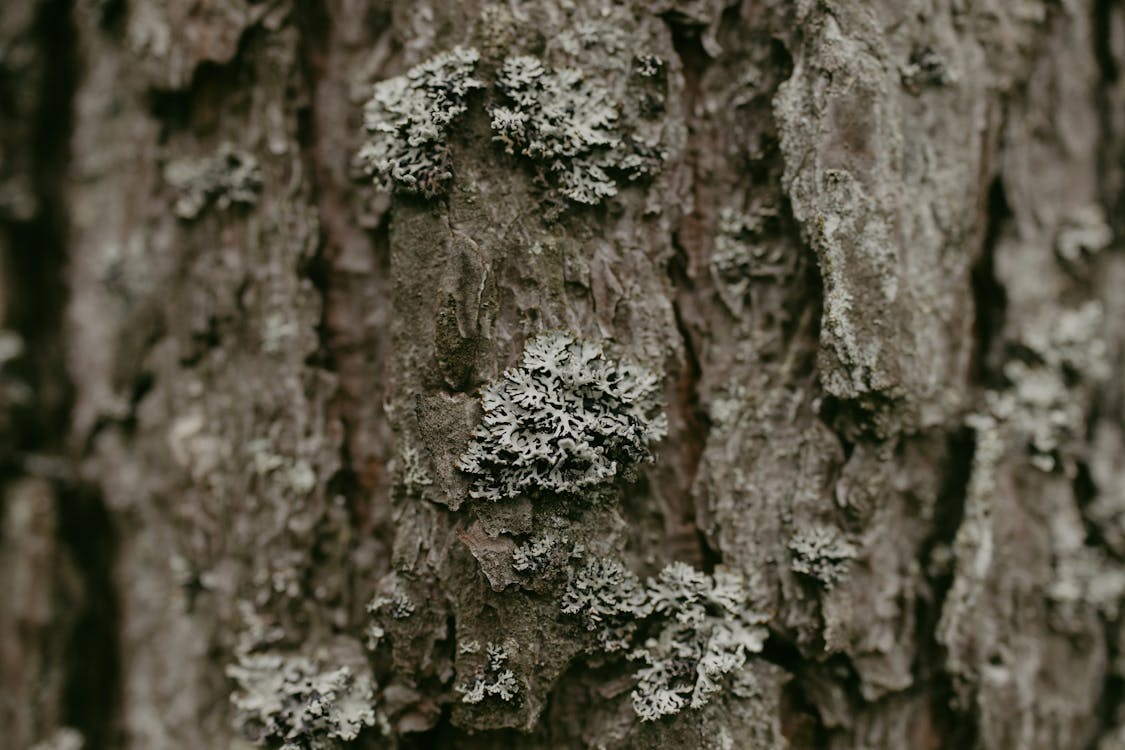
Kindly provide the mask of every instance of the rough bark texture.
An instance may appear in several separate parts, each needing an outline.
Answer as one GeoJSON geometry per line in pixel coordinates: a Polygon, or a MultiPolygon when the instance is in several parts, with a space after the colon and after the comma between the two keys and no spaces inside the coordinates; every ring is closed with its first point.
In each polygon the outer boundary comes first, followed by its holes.
{"type": "Polygon", "coordinates": [[[373,686],[373,725],[342,746],[496,748],[1125,748],[1125,665],[1125,294],[1125,6],[1113,0],[729,0],[448,2],[425,0],[5,0],[0,18],[0,746],[69,749],[80,732],[87,749],[246,747],[259,728],[231,703],[239,667],[262,652],[350,671],[373,686]],[[536,333],[562,329],[660,373],[669,430],[654,459],[586,498],[477,500],[458,465],[482,416],[480,390],[514,364],[536,333]],[[648,578],[673,561],[745,576],[749,607],[768,614],[769,638],[703,707],[642,723],[630,702],[638,663],[602,650],[562,607],[570,552],[542,577],[513,568],[513,550],[548,531],[648,578]],[[593,206],[566,200],[551,169],[503,148],[489,124],[504,59],[521,55],[577,70],[613,100],[621,130],[651,145],[660,167],[593,206]],[[460,44],[480,52],[466,111],[444,140],[452,176],[435,198],[377,189],[356,165],[371,87],[460,44]],[[462,689],[482,673],[484,643],[505,648],[518,694],[467,703],[462,689]],[[813,538],[828,539],[838,554],[817,559],[813,538]]]}

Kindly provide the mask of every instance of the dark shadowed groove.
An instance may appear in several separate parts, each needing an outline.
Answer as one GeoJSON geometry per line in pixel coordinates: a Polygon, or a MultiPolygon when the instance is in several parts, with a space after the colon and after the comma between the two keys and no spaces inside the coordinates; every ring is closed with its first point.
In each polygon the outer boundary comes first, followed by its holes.
{"type": "Polygon", "coordinates": [[[1119,244],[1125,231],[1125,185],[1122,181],[1122,158],[1125,154],[1125,134],[1114,132],[1118,125],[1119,114],[1115,114],[1115,108],[1120,110],[1121,84],[1121,66],[1125,61],[1115,58],[1113,46],[1114,22],[1125,27],[1125,4],[1118,0],[1094,0],[1093,7],[1092,30],[1095,58],[1099,67],[1100,79],[1096,94],[1101,130],[1098,148],[1101,156],[1098,163],[1101,201],[1119,244]]]}
{"type": "MultiPolygon", "coordinates": [[[[71,482],[59,487],[59,540],[72,558],[82,583],[83,599],[65,650],[66,676],[63,691],[63,723],[76,728],[83,733],[85,750],[107,750],[120,746],[121,660],[119,641],[120,622],[115,573],[117,542],[110,513],[97,487],[71,482]]],[[[64,316],[67,294],[64,277],[68,252],[67,228],[69,224],[65,187],[74,117],[73,106],[81,65],[72,13],[76,11],[71,0],[50,0],[43,8],[38,30],[48,55],[36,149],[40,175],[38,189],[45,208],[43,217],[47,222],[39,249],[48,246],[52,267],[44,270],[50,278],[53,336],[58,343],[55,378],[66,381],[64,316]]],[[[65,382],[65,414],[52,448],[65,455],[72,395],[71,383],[65,382]]]]}
{"type": "Polygon", "coordinates": [[[994,258],[996,246],[1011,218],[1011,214],[1002,181],[996,177],[988,187],[986,217],[987,222],[981,251],[971,270],[972,291],[975,315],[973,327],[973,344],[969,375],[971,382],[982,385],[996,385],[992,365],[1004,326],[1007,304],[1006,292],[995,275],[994,258]]]}
{"type": "MultiPolygon", "coordinates": [[[[350,185],[345,182],[339,164],[330,163],[344,143],[350,143],[347,117],[342,122],[334,113],[353,109],[347,100],[342,107],[332,96],[347,97],[338,57],[347,53],[338,26],[347,21],[333,15],[339,4],[315,0],[297,0],[293,11],[299,32],[299,61],[306,94],[306,105],[298,115],[298,137],[305,173],[320,222],[317,251],[301,270],[310,279],[320,294],[321,310],[317,331],[319,347],[308,363],[334,373],[338,382],[330,404],[330,417],[339,420],[343,432],[339,454],[340,468],[328,482],[328,493],[345,498],[353,527],[363,537],[375,536],[384,550],[390,550],[393,533],[387,501],[390,495],[381,446],[364,442],[364,435],[377,433],[381,425],[366,425],[372,430],[365,432],[362,425],[364,403],[381,403],[383,395],[367,377],[365,358],[371,354],[371,334],[362,318],[354,314],[365,290],[390,276],[386,220],[372,232],[360,226],[349,202],[350,185]],[[358,275],[340,260],[346,246],[362,242],[375,260],[373,275],[358,275]]],[[[376,35],[380,23],[386,28],[390,19],[379,16],[374,19],[376,35]]],[[[389,566],[389,554],[377,563],[379,567],[389,566]]],[[[385,415],[377,410],[373,418],[385,420],[385,415]]],[[[374,356],[387,355],[376,346],[374,356]]]]}
{"type": "Polygon", "coordinates": [[[16,85],[40,87],[24,93],[37,101],[27,141],[20,146],[29,150],[30,176],[38,211],[26,221],[11,221],[5,228],[11,250],[7,263],[14,283],[6,289],[7,317],[4,325],[18,332],[26,348],[16,367],[18,377],[31,386],[32,396],[26,407],[12,412],[13,454],[2,461],[4,478],[35,474],[51,481],[56,499],[57,569],[72,568],[78,577],[80,596],[74,601],[54,600],[51,606],[66,609],[66,617],[57,618],[50,646],[59,649],[61,669],[59,721],[82,732],[85,750],[108,750],[119,746],[120,673],[119,618],[114,574],[117,546],[111,517],[98,488],[78,483],[69,444],[73,389],[65,362],[69,217],[66,196],[75,93],[79,80],[78,38],[71,13],[77,12],[71,0],[45,0],[39,4],[33,32],[42,67],[40,76],[17,81],[16,85]],[[70,631],[56,632],[66,622],[74,622],[70,631]]]}
{"type": "MultiPolygon", "coordinates": [[[[684,358],[675,386],[676,400],[669,408],[678,411],[684,431],[668,443],[668,450],[675,444],[679,453],[677,459],[684,468],[684,483],[674,491],[679,499],[677,524],[694,530],[695,562],[710,573],[721,560],[721,551],[712,547],[698,524],[693,490],[711,429],[710,420],[700,401],[699,384],[702,373],[693,333],[683,311],[697,308],[696,291],[692,277],[693,259],[703,257],[703,248],[688,245],[704,235],[699,229],[701,218],[694,212],[682,216],[671,238],[676,253],[669,262],[667,271],[672,288],[671,301],[678,333],[682,343],[684,358]]],[[[692,142],[698,140],[699,130],[692,125],[701,79],[710,62],[702,44],[701,31],[697,26],[684,25],[678,17],[672,14],[664,16],[684,76],[684,109],[688,122],[688,143],[685,148],[685,157],[693,174],[693,183],[697,182],[696,147],[692,142]]]]}
{"type": "MultiPolygon", "coordinates": [[[[1100,78],[1095,94],[1100,124],[1098,173],[1100,198],[1119,245],[1125,228],[1125,185],[1121,180],[1121,159],[1125,151],[1125,134],[1115,131],[1118,124],[1121,90],[1121,61],[1114,56],[1113,44],[1114,22],[1122,23],[1125,15],[1125,5],[1119,0],[1094,0],[1092,24],[1093,47],[1100,78]]],[[[1102,740],[1117,727],[1125,700],[1125,680],[1112,670],[1106,674],[1098,707],[1098,729],[1088,746],[1089,750],[1097,750],[1102,740]]],[[[1086,464],[1081,462],[1074,483],[1076,501],[1083,510],[1095,499],[1101,489],[1095,484],[1086,464]]],[[[1107,391],[1102,391],[1088,420],[1088,431],[1092,435],[1097,419],[1113,419],[1121,404],[1105,402],[1113,399],[1107,391]]],[[[1120,663],[1122,644],[1114,635],[1116,624],[1106,626],[1107,659],[1110,664],[1120,663]]],[[[1086,526],[1091,541],[1101,543],[1097,527],[1087,519],[1086,526]]]]}
{"type": "Polygon", "coordinates": [[[61,507],[58,532],[61,540],[73,557],[81,583],[83,599],[71,637],[65,648],[66,680],[63,697],[64,724],[80,729],[85,739],[84,750],[107,750],[121,746],[118,712],[121,698],[119,627],[120,623],[119,604],[114,575],[118,544],[113,522],[98,488],[72,484],[58,489],[61,507]]]}
{"type": "Polygon", "coordinates": [[[947,435],[941,487],[938,493],[930,535],[922,542],[918,567],[927,574],[928,589],[916,599],[915,637],[918,648],[913,669],[915,690],[922,690],[928,696],[933,728],[943,739],[943,747],[974,747],[978,729],[974,711],[958,712],[953,709],[954,690],[951,678],[944,669],[945,650],[937,640],[937,630],[945,601],[954,579],[954,567],[935,569],[933,564],[940,550],[951,551],[963,518],[975,449],[973,430],[962,428],[947,435]]]}

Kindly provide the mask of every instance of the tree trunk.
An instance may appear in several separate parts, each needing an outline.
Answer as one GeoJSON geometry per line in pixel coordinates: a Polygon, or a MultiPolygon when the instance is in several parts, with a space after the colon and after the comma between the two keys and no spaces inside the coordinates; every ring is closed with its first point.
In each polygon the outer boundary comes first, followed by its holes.
{"type": "Polygon", "coordinates": [[[1125,748],[1121,607],[1125,599],[1125,274],[1125,6],[1112,0],[684,1],[533,0],[490,4],[433,0],[8,0],[0,5],[0,738],[4,748],[593,748],[1125,748]],[[513,413],[537,436],[490,433],[513,413]],[[558,344],[561,360],[535,368],[536,348],[558,344]],[[572,399],[548,419],[538,397],[572,399]],[[591,416],[582,438],[567,438],[570,420],[591,416]]]}

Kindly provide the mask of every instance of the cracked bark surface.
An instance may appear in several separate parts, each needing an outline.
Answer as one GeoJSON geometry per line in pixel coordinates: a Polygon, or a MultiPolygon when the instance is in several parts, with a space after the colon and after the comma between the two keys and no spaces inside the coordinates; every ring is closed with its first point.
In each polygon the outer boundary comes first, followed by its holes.
{"type": "Polygon", "coordinates": [[[373,0],[11,0],[0,5],[0,746],[64,748],[71,727],[90,749],[245,747],[226,670],[248,648],[315,658],[372,677],[379,720],[348,747],[1125,748],[1121,606],[1125,596],[1125,257],[1125,6],[1112,0],[684,1],[529,0],[509,3],[373,0]],[[660,143],[661,171],[595,206],[563,205],[542,170],[493,142],[488,110],[497,92],[476,91],[452,135],[449,193],[433,200],[377,192],[355,167],[372,86],[459,44],[479,49],[478,78],[491,82],[506,56],[534,55],[553,67],[574,66],[610,91],[631,127],[660,143]],[[655,458],[587,502],[473,501],[458,463],[481,416],[480,389],[518,361],[528,339],[562,328],[660,372],[669,427],[655,458]],[[560,611],[560,581],[514,572],[512,550],[548,529],[647,578],[672,561],[744,574],[754,608],[770,613],[767,645],[704,707],[640,723],[630,701],[636,663],[589,650],[583,629],[560,611]],[[519,699],[465,703],[457,690],[481,667],[473,644],[505,644],[519,699]],[[827,584],[799,556],[816,528],[849,552],[827,584]],[[375,596],[400,597],[375,649],[367,649],[375,596]]]}

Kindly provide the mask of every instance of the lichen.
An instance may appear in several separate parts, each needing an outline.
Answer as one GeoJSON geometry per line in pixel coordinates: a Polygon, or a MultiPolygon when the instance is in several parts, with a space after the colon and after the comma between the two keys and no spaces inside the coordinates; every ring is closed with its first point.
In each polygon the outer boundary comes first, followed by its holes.
{"type": "Polygon", "coordinates": [[[1052,621],[1056,628],[1064,632],[1081,632],[1085,613],[1091,610],[1098,612],[1109,622],[1118,622],[1125,586],[1125,570],[1100,549],[1085,545],[1085,527],[1076,523],[1067,523],[1067,518],[1060,518],[1052,528],[1054,576],[1047,589],[1047,596],[1052,606],[1052,621]]]}
{"type": "Polygon", "coordinates": [[[851,562],[857,555],[857,548],[844,537],[837,528],[829,526],[815,526],[800,531],[791,539],[788,546],[793,555],[791,567],[795,572],[808,576],[818,581],[827,588],[831,588],[847,575],[851,562]]]}
{"type": "Polygon", "coordinates": [[[400,454],[399,473],[399,481],[405,493],[409,496],[420,497],[424,492],[425,488],[433,485],[433,479],[425,467],[420,451],[412,445],[405,443],[400,454]]]}
{"type": "Polygon", "coordinates": [[[600,344],[575,338],[566,332],[554,332],[540,335],[528,343],[518,366],[511,368],[483,390],[484,417],[458,467],[473,477],[470,492],[473,498],[495,501],[535,493],[574,494],[615,478],[621,468],[651,458],[650,445],[664,436],[667,422],[660,406],[658,376],[646,367],[607,359],[600,344]]]}
{"type": "Polygon", "coordinates": [[[637,576],[627,569],[617,560],[610,558],[588,557],[580,568],[573,573],[563,599],[562,610],[565,614],[578,616],[588,631],[594,632],[599,645],[607,652],[623,651],[629,647],[637,628],[637,620],[646,617],[652,610],[645,590],[637,576]]]}
{"type": "Polygon", "coordinates": [[[178,192],[174,207],[176,215],[186,220],[196,219],[209,204],[223,210],[233,205],[255,205],[262,186],[262,177],[258,160],[250,153],[237,149],[231,143],[223,143],[215,153],[203,159],[185,159],[172,162],[165,167],[164,180],[178,192]]]}
{"type": "Polygon", "coordinates": [[[512,560],[514,569],[520,573],[536,574],[543,573],[551,564],[564,557],[569,557],[570,553],[568,549],[571,545],[565,538],[551,532],[548,532],[533,538],[526,543],[519,546],[514,550],[512,560]]]}
{"type": "Polygon", "coordinates": [[[1090,302],[1082,307],[1057,314],[1048,322],[1033,326],[1021,336],[1021,342],[1033,356],[1008,360],[1002,371],[1009,384],[1007,388],[987,391],[985,395],[985,410],[1012,435],[1026,443],[1031,456],[1032,465],[1044,471],[1051,471],[1057,466],[1059,454],[1069,441],[1084,434],[1085,408],[1073,390],[1079,383],[1095,384],[1105,379],[1110,373],[1105,342],[1100,333],[1103,315],[1100,303],[1090,302]]]}
{"type": "Polygon", "coordinates": [[[957,75],[951,71],[943,58],[929,46],[917,48],[912,52],[908,63],[900,68],[900,77],[904,86],[911,94],[918,95],[924,87],[938,87],[950,85],[957,81],[957,75]]]}
{"type": "Polygon", "coordinates": [[[376,716],[372,707],[374,687],[369,677],[354,674],[350,667],[326,668],[308,657],[274,653],[242,654],[237,663],[228,667],[227,674],[239,687],[230,697],[244,736],[258,744],[279,744],[282,750],[337,750],[345,742],[355,739],[363,728],[375,725],[376,716]]]}
{"type": "Polygon", "coordinates": [[[520,690],[514,673],[506,667],[508,656],[507,650],[501,645],[493,643],[487,643],[484,661],[471,680],[454,688],[462,695],[462,702],[468,704],[477,704],[489,697],[495,697],[506,702],[514,701],[520,690]]]}
{"type": "Polygon", "coordinates": [[[741,312],[744,295],[754,279],[783,279],[792,275],[796,269],[796,258],[783,243],[771,243],[760,241],[777,219],[779,211],[773,206],[764,206],[751,211],[741,211],[728,207],[721,209],[710,262],[711,271],[722,300],[734,312],[741,312]]]}
{"type": "Polygon", "coordinates": [[[385,636],[390,625],[387,618],[398,621],[408,619],[415,613],[417,606],[413,598],[404,590],[402,580],[395,574],[390,574],[380,585],[381,592],[373,597],[366,606],[366,610],[370,617],[370,621],[365,631],[367,648],[373,651],[377,649],[385,636]]]}
{"type": "Polygon", "coordinates": [[[696,709],[708,704],[711,695],[721,690],[723,677],[743,667],[749,654],[761,652],[768,632],[764,625],[768,618],[752,609],[742,576],[720,567],[711,576],[679,561],[664,568],[656,579],[648,581],[647,596],[654,615],[660,623],[659,632],[631,655],[647,664],[637,672],[638,683],[631,696],[634,709],[642,721],[652,721],[678,712],[687,707],[696,709]]]}
{"type": "Polygon", "coordinates": [[[562,195],[578,203],[594,205],[619,192],[614,174],[632,181],[655,172],[662,158],[654,147],[634,142],[620,132],[618,107],[607,88],[573,68],[551,69],[533,56],[507,57],[498,75],[497,85],[505,101],[490,108],[494,140],[504,145],[508,153],[519,153],[545,165],[552,181],[562,195]]]}
{"type": "Polygon", "coordinates": [[[365,107],[364,124],[369,137],[358,154],[359,163],[379,187],[434,197],[444,192],[452,175],[448,140],[452,124],[466,112],[468,95],[473,91],[482,88],[484,84],[472,76],[480,56],[475,49],[457,47],[413,68],[404,75],[379,82],[365,107]]]}
{"type": "Polygon", "coordinates": [[[1070,214],[1061,224],[1055,237],[1055,252],[1061,263],[1073,268],[1108,247],[1113,242],[1113,232],[1107,221],[1104,211],[1101,206],[1095,204],[1081,207],[1070,214]]]}
{"type": "Polygon", "coordinates": [[[396,592],[389,596],[376,596],[367,606],[367,613],[372,614],[387,612],[392,618],[397,620],[406,619],[414,613],[416,606],[409,596],[401,592],[396,592]]]}
{"type": "Polygon", "coordinates": [[[83,750],[85,743],[85,739],[81,732],[71,727],[63,727],[56,730],[47,738],[33,745],[29,750],[83,750]]]}

